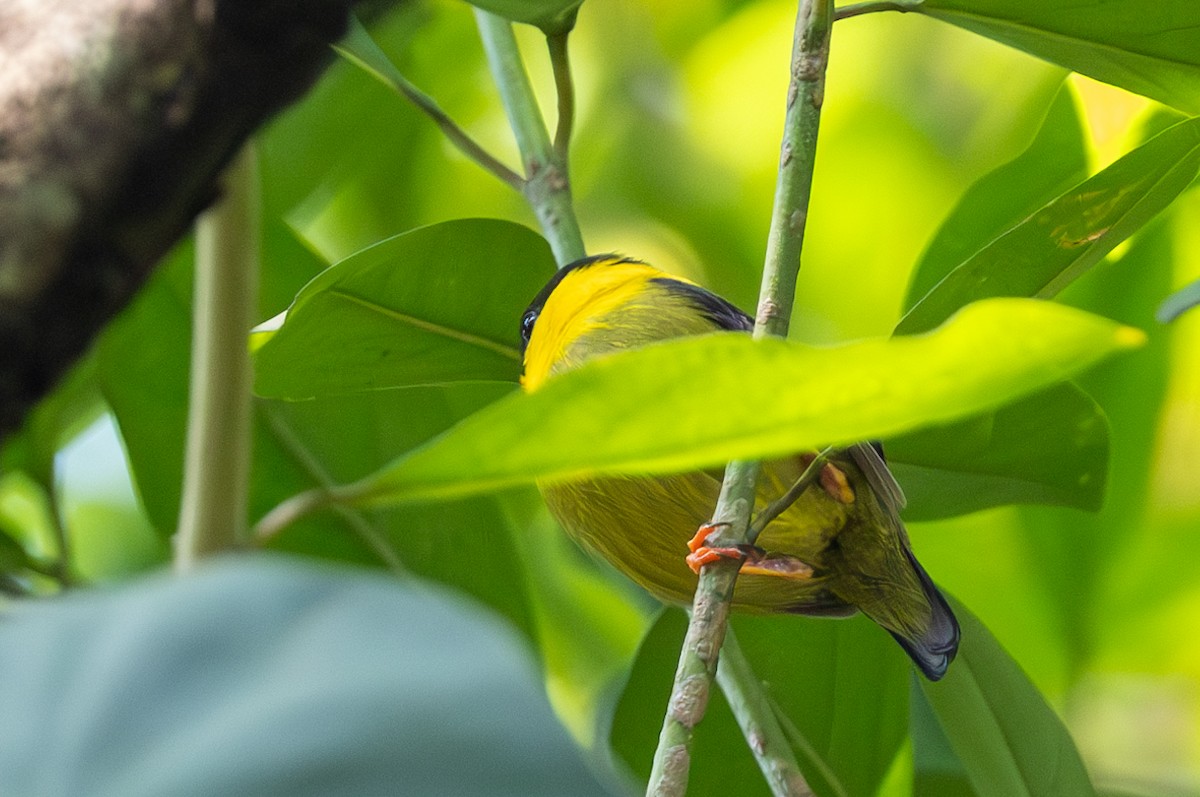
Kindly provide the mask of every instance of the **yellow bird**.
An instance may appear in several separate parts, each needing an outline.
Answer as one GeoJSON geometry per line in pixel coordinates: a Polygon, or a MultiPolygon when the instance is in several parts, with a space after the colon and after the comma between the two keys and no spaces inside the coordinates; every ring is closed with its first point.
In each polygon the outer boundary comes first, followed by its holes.
{"type": "MultiPolygon", "coordinates": [[[[758,613],[788,613],[832,617],[850,616],[858,609],[892,634],[928,679],[940,680],[956,653],[960,635],[958,624],[945,600],[911,552],[908,536],[898,516],[904,499],[876,444],[861,444],[833,453],[819,471],[819,479],[761,532],[756,545],[737,549],[710,548],[703,543],[720,488],[720,473],[700,472],[651,477],[602,477],[539,486],[553,515],[578,544],[600,555],[663,602],[690,604],[701,566],[724,555],[744,559],[733,597],[733,608],[758,613]]],[[[524,389],[533,391],[550,378],[590,359],[671,338],[724,330],[751,331],[754,322],[744,312],[702,287],[638,261],[610,254],[582,259],[560,270],[533,300],[521,319],[524,389]]],[[[784,494],[799,479],[815,453],[764,462],[756,500],[756,513],[784,494]]]]}

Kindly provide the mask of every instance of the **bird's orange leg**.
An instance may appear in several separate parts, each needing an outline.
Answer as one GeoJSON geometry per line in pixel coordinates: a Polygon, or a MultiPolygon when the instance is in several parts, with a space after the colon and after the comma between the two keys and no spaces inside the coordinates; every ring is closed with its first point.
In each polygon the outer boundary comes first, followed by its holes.
{"type": "Polygon", "coordinates": [[[688,543],[688,547],[691,552],[685,560],[690,568],[698,575],[704,566],[725,558],[742,560],[740,573],[764,575],[789,578],[809,578],[814,574],[811,566],[794,556],[779,554],[769,554],[758,546],[747,544],[725,547],[711,547],[704,544],[708,537],[720,527],[730,525],[726,523],[707,523],[700,526],[697,532],[688,543]]]}

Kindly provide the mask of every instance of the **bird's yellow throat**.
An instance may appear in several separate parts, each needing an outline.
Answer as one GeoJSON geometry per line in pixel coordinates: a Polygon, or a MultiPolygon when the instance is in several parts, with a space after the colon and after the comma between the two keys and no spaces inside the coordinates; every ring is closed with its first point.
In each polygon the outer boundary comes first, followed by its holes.
{"type": "MultiPolygon", "coordinates": [[[[629,261],[613,256],[589,262],[564,274],[542,307],[526,348],[522,383],[527,392],[537,389],[551,373],[553,366],[561,360],[567,348],[579,337],[604,325],[605,317],[632,301],[646,290],[647,281],[668,276],[665,272],[644,263],[629,261]]],[[[672,275],[673,280],[691,282],[672,275]]]]}

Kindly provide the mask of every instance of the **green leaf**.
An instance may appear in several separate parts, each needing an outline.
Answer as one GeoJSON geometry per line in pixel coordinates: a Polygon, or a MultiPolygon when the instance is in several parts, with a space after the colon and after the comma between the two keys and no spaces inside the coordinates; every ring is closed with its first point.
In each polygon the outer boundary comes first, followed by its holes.
{"type": "Polygon", "coordinates": [[[527,23],[541,28],[547,35],[567,33],[574,27],[576,15],[583,0],[468,0],[472,5],[515,22],[527,23]]]}
{"type": "Polygon", "coordinates": [[[923,0],[915,10],[1009,45],[1068,68],[1195,114],[1200,113],[1200,49],[1196,45],[1200,32],[1200,20],[1194,0],[1156,0],[1151,6],[1140,0],[946,0],[923,0]]]}
{"type": "Polygon", "coordinates": [[[54,492],[54,462],[58,450],[91,424],[101,413],[101,403],[95,377],[95,357],[89,353],[69,371],[59,384],[28,413],[21,428],[5,439],[0,451],[0,470],[21,470],[35,480],[49,496],[54,492]]]}
{"type": "Polygon", "coordinates": [[[29,567],[32,560],[24,547],[0,528],[0,574],[7,574],[22,571],[29,567]]]}
{"type": "Polygon", "coordinates": [[[1093,177],[1054,200],[965,260],[911,307],[895,330],[902,335],[931,329],[967,302],[993,296],[1052,296],[1103,258],[1106,254],[1162,211],[1191,183],[1200,168],[1200,117],[1172,126],[1093,177]]]}
{"type": "Polygon", "coordinates": [[[1048,632],[1058,643],[1067,673],[1077,673],[1094,661],[1100,650],[1129,650],[1130,628],[1143,628],[1151,600],[1145,594],[1131,603],[1123,587],[1132,561],[1145,556],[1142,573],[1150,573],[1151,590],[1161,595],[1186,595],[1195,587],[1192,573],[1174,563],[1191,560],[1193,551],[1172,550],[1165,542],[1172,535],[1149,531],[1146,519],[1162,510],[1161,482],[1164,463],[1160,442],[1171,438],[1162,431],[1171,404],[1164,405],[1179,367],[1189,368],[1192,355],[1179,351],[1174,329],[1153,323],[1154,303],[1169,287],[1174,270],[1182,257],[1177,229],[1188,229],[1195,223],[1189,208],[1182,205],[1138,235],[1119,261],[1103,263],[1067,290],[1060,299],[1082,309],[1103,310],[1126,323],[1147,329],[1148,344],[1132,356],[1114,359],[1079,377],[1079,384],[1100,404],[1111,428],[1111,469],[1103,508],[1096,515],[1043,507],[1025,507],[1015,514],[1025,555],[1022,566],[1032,578],[1037,594],[1051,599],[1039,601],[1050,614],[1048,632]]]}
{"type": "Polygon", "coordinates": [[[963,766],[978,797],[1008,797],[1094,794],[1093,787],[1073,742],[1064,725],[1017,664],[979,620],[956,600],[953,606],[962,628],[962,643],[957,657],[943,680],[935,684],[918,679],[922,695],[935,714],[948,743],[963,766]]]}
{"type": "Polygon", "coordinates": [[[157,577],[113,592],[80,594],[64,600],[12,607],[0,634],[0,793],[118,795],[355,795],[405,793],[429,795],[605,795],[550,712],[527,657],[508,632],[435,591],[261,556],[213,563],[184,578],[157,577]]]}
{"type": "Polygon", "coordinates": [[[177,248],[127,308],[110,324],[97,344],[97,372],[100,388],[117,421],[136,490],[149,519],[163,537],[173,534],[178,517],[183,468],[183,454],[187,416],[191,334],[190,289],[192,246],[188,243],[177,248]]]}
{"type": "MultiPolygon", "coordinates": [[[[629,597],[630,588],[583,556],[551,522],[536,491],[526,490],[383,513],[350,510],[304,518],[268,544],[274,548],[311,557],[376,567],[386,563],[412,574],[449,585],[496,611],[542,650],[549,694],[580,742],[590,747],[596,713],[640,637],[641,620],[629,597]]],[[[364,393],[298,402],[256,401],[250,499],[252,520],[297,492],[360,478],[498,397],[511,386],[493,383],[364,393]]],[[[102,345],[101,369],[105,390],[119,422],[137,487],[161,536],[170,535],[178,515],[187,396],[189,319],[187,285],[189,252],[182,250],[149,283],[133,307],[113,326],[102,345]],[[156,341],[151,354],[141,347],[149,339],[156,341]]]]}
{"type": "Polygon", "coordinates": [[[1088,395],[1070,383],[1057,385],[989,413],[952,424],[927,428],[884,441],[888,462],[909,499],[904,514],[907,520],[932,520],[1008,504],[1052,504],[1094,511],[1099,509],[1105,494],[1109,447],[1108,425],[1103,411],[1088,395]]]}
{"type": "Polygon", "coordinates": [[[1070,86],[1065,84],[1056,95],[1036,136],[1027,149],[1017,157],[979,179],[964,194],[937,232],[914,270],[903,309],[908,311],[954,269],[992,241],[1087,176],[1087,161],[1081,121],[1070,86]]]}
{"type": "Polygon", "coordinates": [[[359,252],[322,272],[299,292],[280,328],[259,344],[255,357],[255,390],[260,396],[293,399],[404,386],[435,385],[461,381],[516,381],[520,371],[518,324],[520,312],[554,271],[554,260],[544,239],[521,225],[495,220],[474,219],[445,222],[395,236],[359,252]]]}
{"type": "Polygon", "coordinates": [[[823,349],[780,340],[755,341],[743,334],[727,333],[671,341],[596,360],[552,380],[533,394],[514,393],[464,421],[446,434],[347,489],[347,499],[381,503],[466,495],[532,481],[567,479],[595,473],[660,473],[715,466],[731,459],[780,456],[807,449],[900,433],[923,425],[948,422],[989,409],[1066,378],[1112,352],[1140,344],[1143,334],[1092,315],[1051,303],[1026,300],[990,300],[966,308],[936,333],[920,337],[874,340],[823,349]]]}
{"type": "Polygon", "coordinates": [[[1161,303],[1155,318],[1161,323],[1169,323],[1200,303],[1200,279],[1191,283],[1172,294],[1161,303]]]}

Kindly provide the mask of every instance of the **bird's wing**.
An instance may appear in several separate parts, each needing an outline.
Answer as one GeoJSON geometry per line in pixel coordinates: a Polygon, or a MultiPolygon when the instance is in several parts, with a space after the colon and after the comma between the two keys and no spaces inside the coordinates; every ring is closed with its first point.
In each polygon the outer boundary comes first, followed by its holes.
{"type": "Polygon", "coordinates": [[[899,521],[899,514],[906,504],[906,498],[901,487],[884,461],[881,451],[872,443],[860,443],[851,446],[848,450],[856,465],[860,468],[885,509],[895,520],[899,521]]]}

